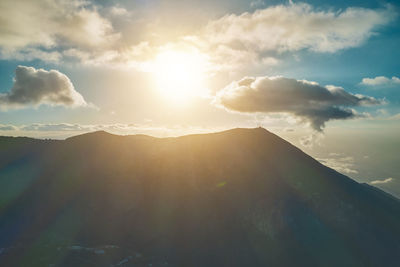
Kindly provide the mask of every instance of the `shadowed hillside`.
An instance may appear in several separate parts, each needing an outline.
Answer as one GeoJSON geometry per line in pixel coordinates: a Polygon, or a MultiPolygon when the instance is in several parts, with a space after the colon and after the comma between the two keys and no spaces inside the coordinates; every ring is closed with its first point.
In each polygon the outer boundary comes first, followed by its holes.
{"type": "Polygon", "coordinates": [[[0,266],[88,266],[394,266],[400,262],[400,201],[376,188],[356,182],[323,165],[282,139],[262,128],[254,129],[236,129],[218,133],[159,139],[143,135],[119,136],[98,132],[77,136],[63,141],[39,140],[24,138],[0,137],[0,266]]]}

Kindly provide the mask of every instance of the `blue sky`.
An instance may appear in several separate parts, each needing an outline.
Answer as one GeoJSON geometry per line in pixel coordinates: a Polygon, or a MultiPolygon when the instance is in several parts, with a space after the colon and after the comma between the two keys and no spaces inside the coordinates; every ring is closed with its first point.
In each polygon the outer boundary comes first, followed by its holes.
{"type": "Polygon", "coordinates": [[[374,157],[368,157],[381,147],[399,147],[400,119],[400,28],[399,5],[394,1],[247,1],[240,0],[204,1],[72,1],[56,0],[52,1],[2,0],[0,6],[0,62],[0,135],[63,138],[92,130],[105,130],[121,134],[144,133],[159,136],[171,136],[192,133],[216,131],[230,128],[263,126],[282,136],[327,164],[361,181],[382,180],[381,186],[391,183],[400,185],[400,169],[388,164],[397,158],[397,150],[383,149],[374,157]],[[383,163],[371,170],[371,162],[383,163]],[[362,154],[358,152],[360,145],[366,149],[362,154]]]}

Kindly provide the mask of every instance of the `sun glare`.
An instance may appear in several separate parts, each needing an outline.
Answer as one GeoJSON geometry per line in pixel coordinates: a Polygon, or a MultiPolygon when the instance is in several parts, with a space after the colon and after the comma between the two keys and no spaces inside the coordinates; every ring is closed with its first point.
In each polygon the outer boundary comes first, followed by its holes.
{"type": "Polygon", "coordinates": [[[153,72],[157,88],[163,95],[174,103],[178,103],[182,104],[189,101],[196,96],[203,96],[207,93],[205,83],[206,60],[204,55],[196,52],[186,52],[171,50],[161,52],[157,55],[154,64],[153,72]]]}

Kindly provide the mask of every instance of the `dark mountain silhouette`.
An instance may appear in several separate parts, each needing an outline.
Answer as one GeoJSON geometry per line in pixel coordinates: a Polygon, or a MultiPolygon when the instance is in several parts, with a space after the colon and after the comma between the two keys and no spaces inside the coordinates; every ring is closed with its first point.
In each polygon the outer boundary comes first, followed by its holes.
{"type": "Polygon", "coordinates": [[[377,188],[359,183],[321,164],[294,146],[264,129],[253,129],[236,129],[218,133],[185,136],[176,138],[155,138],[143,135],[119,136],[101,132],[86,134],[60,141],[5,137],[0,137],[0,266],[398,266],[400,259],[400,201],[377,188]]]}

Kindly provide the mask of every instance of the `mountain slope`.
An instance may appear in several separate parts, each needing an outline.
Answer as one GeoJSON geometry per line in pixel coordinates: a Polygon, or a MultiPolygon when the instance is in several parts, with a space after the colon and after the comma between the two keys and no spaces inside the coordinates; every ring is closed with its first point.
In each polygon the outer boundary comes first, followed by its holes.
{"type": "Polygon", "coordinates": [[[360,184],[324,166],[287,142],[262,128],[254,129],[236,129],[218,133],[159,139],[143,135],[131,136],[119,136],[98,132],[78,136],[62,141],[38,140],[23,138],[0,138],[0,247],[4,248],[0,254],[0,264],[11,266],[43,266],[53,264],[60,266],[146,266],[273,266],[395,266],[400,259],[400,202],[382,191],[360,184]]]}

